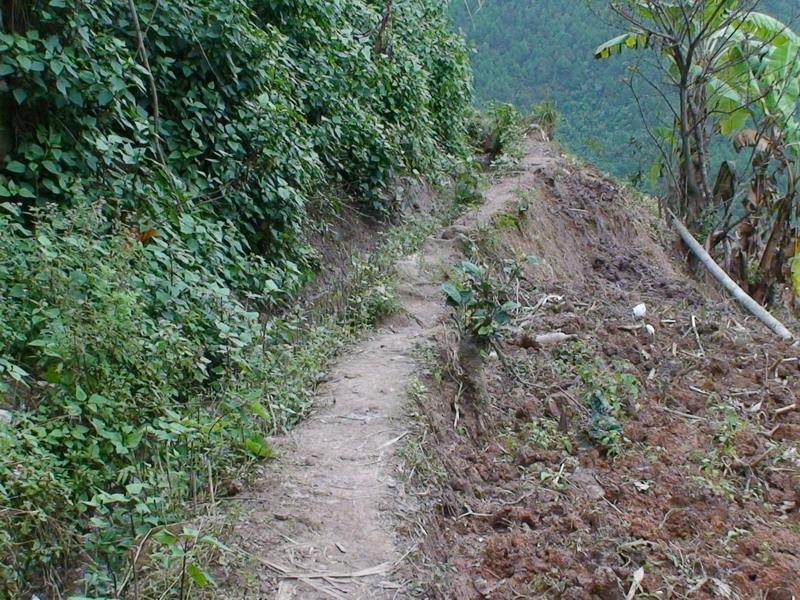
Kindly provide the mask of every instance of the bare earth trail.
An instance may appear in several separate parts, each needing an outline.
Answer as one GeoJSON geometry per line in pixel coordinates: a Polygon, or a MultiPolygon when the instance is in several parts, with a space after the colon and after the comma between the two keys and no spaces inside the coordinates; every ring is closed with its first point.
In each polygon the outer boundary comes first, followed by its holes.
{"type": "Polygon", "coordinates": [[[242,509],[229,542],[254,557],[251,565],[228,578],[224,597],[248,600],[417,598],[404,576],[408,554],[446,568],[424,583],[432,597],[451,599],[563,598],[573,600],[662,598],[794,600],[800,593],[800,404],[800,347],[778,341],[718,292],[687,277],[665,248],[663,234],[648,214],[602,175],[568,162],[553,145],[528,138],[519,170],[493,183],[481,205],[425,244],[420,252],[399,262],[396,290],[403,311],[345,354],[319,387],[312,416],[289,435],[274,441],[280,458],[264,465],[256,484],[231,502],[242,509]],[[496,236],[507,256],[534,255],[541,259],[516,291],[525,297],[518,333],[504,342],[503,353],[527,381],[496,363],[483,374],[491,401],[479,406],[462,403],[458,429],[452,413],[461,396],[458,381],[427,381],[429,394],[418,409],[430,433],[426,448],[445,472],[443,490],[407,490],[408,468],[398,453],[413,425],[405,414],[410,386],[417,381],[416,351],[421,345],[446,351],[447,314],[440,286],[450,266],[464,258],[465,243],[486,234],[496,236]],[[620,407],[620,456],[610,458],[587,435],[586,372],[606,393],[615,394],[628,373],[641,389],[637,400],[620,407]],[[541,349],[528,342],[536,333],[567,333],[573,345],[541,349]],[[646,301],[653,335],[631,320],[631,306],[646,301]]]}
{"type": "Polygon", "coordinates": [[[237,576],[233,597],[252,599],[275,598],[279,600],[338,598],[388,599],[408,597],[393,575],[412,544],[396,532],[399,525],[398,513],[415,511],[413,496],[406,496],[398,473],[397,450],[408,431],[403,408],[415,369],[413,354],[420,342],[427,339],[446,313],[440,286],[442,269],[457,259],[458,232],[486,222],[503,209],[512,191],[535,175],[536,166],[546,162],[550,145],[532,143],[519,173],[495,187],[505,193],[490,194],[486,202],[473,213],[463,216],[439,238],[428,241],[420,253],[398,263],[397,291],[403,312],[347,353],[331,371],[317,392],[314,414],[289,435],[274,442],[280,457],[266,466],[264,476],[240,503],[246,515],[236,526],[234,535],[241,548],[262,561],[248,577],[237,576]]]}
{"type": "Polygon", "coordinates": [[[393,474],[395,451],[406,432],[401,406],[414,368],[410,350],[425,330],[412,319],[394,328],[384,328],[362,342],[332,369],[317,392],[314,415],[287,436],[274,442],[280,457],[265,467],[265,475],[245,499],[246,516],[236,525],[236,536],[243,549],[267,564],[255,564],[251,579],[239,581],[241,593],[228,592],[234,597],[255,598],[398,598],[399,585],[391,581],[391,573],[404,552],[393,532],[393,513],[401,486],[393,474]],[[323,578],[319,573],[333,574],[323,578]]]}

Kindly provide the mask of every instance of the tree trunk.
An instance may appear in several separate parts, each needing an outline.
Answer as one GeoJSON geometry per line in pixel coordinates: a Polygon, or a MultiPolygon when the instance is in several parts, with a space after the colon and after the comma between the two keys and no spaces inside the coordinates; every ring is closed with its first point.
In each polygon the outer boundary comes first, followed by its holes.
{"type": "Polygon", "coordinates": [[[784,281],[783,267],[788,259],[789,247],[791,243],[791,219],[792,197],[788,195],[782,198],[777,208],[774,221],[760,259],[758,268],[759,280],[751,291],[755,299],[761,302],[765,301],[770,290],[778,283],[784,281]]]}
{"type": "Polygon", "coordinates": [[[705,92],[702,85],[697,88],[697,98],[690,100],[690,111],[691,123],[696,150],[696,169],[702,200],[701,211],[705,209],[705,205],[713,195],[709,174],[709,159],[708,147],[710,140],[706,125],[707,121],[705,92]]]}
{"type": "Polygon", "coordinates": [[[702,191],[699,184],[697,168],[697,150],[694,143],[693,124],[691,113],[689,94],[689,76],[687,71],[682,77],[679,86],[680,109],[679,124],[679,131],[681,139],[681,147],[679,160],[680,164],[680,182],[681,188],[680,211],[685,217],[690,226],[694,226],[698,219],[704,201],[702,191]]]}

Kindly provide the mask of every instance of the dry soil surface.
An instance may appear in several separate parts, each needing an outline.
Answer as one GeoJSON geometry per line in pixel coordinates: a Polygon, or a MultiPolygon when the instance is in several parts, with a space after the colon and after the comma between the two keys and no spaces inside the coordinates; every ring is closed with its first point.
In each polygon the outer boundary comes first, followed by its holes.
{"type": "Polygon", "coordinates": [[[494,182],[483,204],[399,264],[397,291],[404,311],[343,357],[320,386],[313,416],[275,444],[280,455],[237,503],[244,509],[231,538],[255,558],[253,571],[230,578],[230,596],[243,599],[536,598],[748,598],[791,599],[800,593],[799,448],[800,418],[793,408],[800,390],[800,349],[774,339],[725,298],[682,272],[649,215],[601,175],[568,162],[552,145],[529,139],[519,170],[494,182]],[[497,261],[502,253],[537,256],[514,291],[522,306],[501,350],[506,364],[490,359],[480,373],[489,400],[465,399],[457,368],[448,369],[448,360],[458,360],[440,286],[450,266],[466,257],[497,261]],[[425,450],[442,475],[439,481],[420,481],[398,452],[419,427],[407,418],[408,389],[425,366],[429,395],[415,408],[430,435],[425,450]],[[442,365],[418,364],[420,346],[439,347],[442,365]],[[546,347],[535,344],[536,335],[554,331],[569,335],[567,342],[546,347]],[[630,309],[642,301],[649,307],[646,321],[634,321],[630,309]],[[484,257],[469,253],[495,235],[484,257]],[[425,565],[422,572],[411,571],[407,564],[425,565]]]}
{"type": "MultiPolygon", "coordinates": [[[[439,237],[429,240],[420,252],[398,263],[397,293],[402,309],[400,315],[389,320],[380,330],[351,349],[328,374],[317,393],[313,415],[289,435],[273,441],[280,457],[264,468],[264,474],[237,504],[244,510],[231,537],[236,545],[256,558],[254,570],[230,578],[229,593],[242,598],[309,599],[337,598],[384,599],[409,597],[403,579],[403,560],[418,544],[404,525],[419,508],[414,495],[405,493],[404,466],[396,454],[410,430],[404,412],[409,386],[415,375],[414,351],[421,343],[429,343],[447,313],[440,287],[445,269],[457,259],[464,233],[491,219],[505,208],[506,198],[499,196],[461,218],[439,237]]],[[[525,173],[551,161],[531,143],[531,151],[521,166],[525,173]]]]}
{"type": "Polygon", "coordinates": [[[683,271],[685,262],[652,215],[600,174],[559,158],[553,147],[531,146],[555,160],[533,177],[525,175],[489,190],[489,203],[513,205],[514,186],[523,182],[528,209],[515,220],[505,214],[470,259],[499,267],[504,257],[535,255],[538,259],[509,290],[521,307],[501,348],[506,364],[487,362],[482,376],[486,399],[463,395],[463,377],[453,360],[452,344],[440,344],[443,368],[439,378],[429,377],[429,395],[418,409],[428,416],[432,452],[446,474],[423,541],[425,555],[438,569],[428,588],[435,597],[467,599],[561,598],[573,600],[659,598],[791,600],[800,596],[800,416],[800,347],[777,339],[708,283],[683,271]],[[561,343],[537,343],[537,336],[558,333],[561,343]],[[647,315],[636,320],[632,309],[643,302],[647,315]]]}

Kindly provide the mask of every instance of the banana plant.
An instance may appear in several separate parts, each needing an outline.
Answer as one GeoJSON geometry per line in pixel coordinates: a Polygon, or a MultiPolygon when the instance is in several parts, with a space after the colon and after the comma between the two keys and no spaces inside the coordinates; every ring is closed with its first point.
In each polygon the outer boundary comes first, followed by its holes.
{"type": "Polygon", "coordinates": [[[706,241],[709,248],[724,240],[727,254],[725,264],[763,301],[777,282],[792,281],[796,294],[800,294],[799,260],[790,261],[796,244],[798,171],[797,161],[800,156],[800,126],[796,117],[800,94],[800,37],[779,20],[754,10],[758,0],[677,0],[669,3],[656,0],[631,0],[611,3],[612,8],[633,26],[631,30],[606,42],[595,50],[595,58],[606,59],[632,49],[649,49],[657,53],[665,82],[675,88],[678,98],[669,105],[676,118],[673,127],[665,132],[670,153],[664,153],[665,162],[677,157],[678,175],[672,183],[677,193],[671,208],[683,215],[696,230],[706,215],[723,213],[722,219],[706,241]],[[737,196],[734,185],[720,185],[731,180],[732,163],[724,162],[713,189],[709,174],[711,138],[715,135],[728,136],[738,151],[748,150],[750,154],[742,180],[748,184],[737,196]],[[744,208],[734,203],[734,198],[744,197],[744,208]],[[729,190],[724,196],[718,193],[722,186],[729,190]]]}
{"type": "MultiPolygon", "coordinates": [[[[742,100],[737,112],[746,113],[741,125],[730,131],[736,150],[747,149],[750,153],[749,168],[743,217],[736,228],[738,234],[728,251],[737,254],[734,258],[739,267],[738,277],[749,284],[751,294],[763,301],[777,284],[788,281],[796,296],[800,294],[795,247],[797,243],[797,224],[800,146],[800,123],[796,117],[800,100],[800,37],[781,22],[768,15],[754,12],[735,20],[724,34],[730,39],[728,51],[732,61],[719,75],[742,100]]],[[[730,220],[734,213],[729,209],[725,217],[730,220]]],[[[722,231],[729,229],[726,222],[722,231]]]]}

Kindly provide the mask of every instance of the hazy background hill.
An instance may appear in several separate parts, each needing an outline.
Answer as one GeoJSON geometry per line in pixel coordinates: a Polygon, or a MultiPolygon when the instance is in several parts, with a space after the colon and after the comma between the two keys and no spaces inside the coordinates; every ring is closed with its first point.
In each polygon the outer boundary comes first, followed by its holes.
{"type": "MultiPolygon", "coordinates": [[[[524,110],[537,103],[548,100],[554,103],[563,117],[559,138],[570,150],[620,177],[635,177],[638,171],[645,176],[656,155],[643,127],[639,110],[624,79],[629,65],[636,59],[632,54],[609,61],[595,61],[592,55],[595,47],[625,29],[612,19],[605,0],[486,0],[481,10],[474,10],[475,0],[467,0],[474,9],[469,11],[465,0],[457,0],[452,4],[455,21],[474,46],[473,60],[476,96],[479,103],[495,100],[513,103],[524,110]]],[[[799,0],[764,0],[761,9],[790,23],[798,30],[799,0]]],[[[649,118],[658,119],[659,103],[645,95],[643,99],[649,118]]]]}

